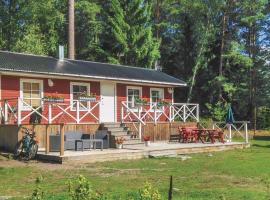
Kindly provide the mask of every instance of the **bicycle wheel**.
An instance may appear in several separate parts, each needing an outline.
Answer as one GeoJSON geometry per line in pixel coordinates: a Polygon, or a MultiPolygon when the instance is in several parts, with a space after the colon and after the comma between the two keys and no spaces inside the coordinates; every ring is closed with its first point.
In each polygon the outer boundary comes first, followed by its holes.
{"type": "Polygon", "coordinates": [[[34,159],[35,158],[38,151],[38,145],[36,143],[32,144],[32,146],[30,148],[28,157],[29,161],[30,159],[34,159]]]}
{"type": "Polygon", "coordinates": [[[22,149],[23,143],[22,145],[22,140],[20,141],[16,144],[13,154],[14,152],[14,157],[15,159],[21,156],[22,156],[23,148],[22,149]]]}

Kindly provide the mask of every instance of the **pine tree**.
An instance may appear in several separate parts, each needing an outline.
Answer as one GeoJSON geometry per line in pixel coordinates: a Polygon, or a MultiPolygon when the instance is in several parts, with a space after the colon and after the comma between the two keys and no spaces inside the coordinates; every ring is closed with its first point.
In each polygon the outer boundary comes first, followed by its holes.
{"type": "Polygon", "coordinates": [[[159,41],[153,37],[153,26],[151,22],[152,9],[152,5],[150,1],[144,0],[112,0],[104,6],[105,12],[107,13],[105,18],[106,22],[106,30],[105,36],[103,39],[103,46],[104,52],[106,56],[107,61],[114,63],[144,67],[152,68],[155,62],[159,57],[159,41]]]}

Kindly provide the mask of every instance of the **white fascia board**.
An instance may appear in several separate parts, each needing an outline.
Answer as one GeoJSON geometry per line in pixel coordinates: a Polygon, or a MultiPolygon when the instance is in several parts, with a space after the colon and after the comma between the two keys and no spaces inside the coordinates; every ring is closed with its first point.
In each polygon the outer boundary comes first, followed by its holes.
{"type": "Polygon", "coordinates": [[[106,77],[96,76],[82,75],[68,74],[62,73],[42,72],[37,72],[22,70],[4,69],[0,69],[2,71],[1,74],[5,75],[15,75],[19,76],[23,75],[40,77],[47,78],[52,78],[52,76],[54,76],[60,79],[73,78],[77,78],[81,80],[84,78],[98,80],[107,80],[125,82],[130,83],[134,83],[141,84],[139,83],[154,85],[160,85],[170,87],[180,87],[187,86],[187,84],[185,83],[172,83],[166,82],[150,81],[144,80],[128,79],[122,78],[106,77]],[[65,77],[65,78],[63,77],[64,75],[65,77]],[[21,74],[16,74],[19,73],[21,74]]]}

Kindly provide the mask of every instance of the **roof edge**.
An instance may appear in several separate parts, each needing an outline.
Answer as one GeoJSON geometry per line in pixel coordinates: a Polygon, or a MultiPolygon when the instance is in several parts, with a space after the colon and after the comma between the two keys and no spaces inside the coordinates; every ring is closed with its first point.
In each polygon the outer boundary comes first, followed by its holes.
{"type": "Polygon", "coordinates": [[[167,82],[152,81],[133,79],[129,79],[119,78],[109,77],[103,76],[105,77],[99,76],[80,75],[61,73],[43,72],[41,72],[22,70],[6,69],[0,68],[0,72],[3,71],[3,72],[24,73],[29,74],[29,73],[33,74],[46,75],[50,75],[61,76],[81,78],[91,78],[101,80],[105,80],[103,79],[117,81],[117,80],[121,81],[137,83],[143,83],[156,84],[169,86],[180,87],[184,87],[188,85],[185,83],[167,82]]]}

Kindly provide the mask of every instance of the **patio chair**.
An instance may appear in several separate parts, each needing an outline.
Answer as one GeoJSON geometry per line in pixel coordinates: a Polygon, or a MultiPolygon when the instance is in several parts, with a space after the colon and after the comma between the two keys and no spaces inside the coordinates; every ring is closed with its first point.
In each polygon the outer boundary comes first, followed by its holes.
{"type": "Polygon", "coordinates": [[[209,133],[209,138],[211,142],[211,143],[215,143],[216,139],[220,142],[223,143],[225,143],[224,138],[224,132],[220,130],[214,130],[209,133]]]}
{"type": "Polygon", "coordinates": [[[192,130],[195,129],[197,129],[197,127],[183,127],[181,128],[182,134],[182,136],[183,140],[182,138],[183,143],[196,142],[197,142],[198,136],[196,132],[197,131],[192,130]]]}

